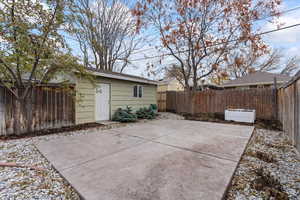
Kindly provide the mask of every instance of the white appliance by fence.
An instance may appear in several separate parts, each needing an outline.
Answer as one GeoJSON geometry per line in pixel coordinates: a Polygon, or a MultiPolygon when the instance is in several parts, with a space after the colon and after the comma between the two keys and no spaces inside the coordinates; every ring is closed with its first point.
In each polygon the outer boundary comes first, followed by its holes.
{"type": "Polygon", "coordinates": [[[232,121],[241,122],[254,123],[256,115],[256,114],[255,110],[243,109],[226,109],[225,112],[225,120],[232,121]]]}

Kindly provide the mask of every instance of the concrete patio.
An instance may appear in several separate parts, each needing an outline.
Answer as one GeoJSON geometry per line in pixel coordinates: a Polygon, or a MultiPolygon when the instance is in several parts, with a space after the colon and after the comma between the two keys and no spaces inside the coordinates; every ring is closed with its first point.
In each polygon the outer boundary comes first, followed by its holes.
{"type": "Polygon", "coordinates": [[[69,136],[38,143],[36,145],[40,151],[83,197],[88,200],[178,200],[210,200],[222,198],[229,183],[240,158],[253,131],[254,127],[182,120],[157,120],[149,122],[133,124],[129,126],[78,136],[69,136]]]}

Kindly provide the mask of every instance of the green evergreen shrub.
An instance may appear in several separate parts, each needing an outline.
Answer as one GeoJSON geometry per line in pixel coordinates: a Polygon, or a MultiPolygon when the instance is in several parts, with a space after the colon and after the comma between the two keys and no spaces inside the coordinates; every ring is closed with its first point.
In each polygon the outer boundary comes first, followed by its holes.
{"type": "Polygon", "coordinates": [[[156,114],[152,108],[151,109],[151,105],[149,108],[143,107],[145,108],[141,108],[136,112],[137,118],[142,119],[155,119],[156,115],[156,114]]]}
{"type": "Polygon", "coordinates": [[[113,121],[126,122],[133,122],[137,121],[137,116],[132,112],[132,108],[128,106],[127,107],[126,109],[118,108],[117,110],[114,114],[112,119],[113,121]]]}
{"type": "Polygon", "coordinates": [[[152,109],[156,114],[158,111],[158,106],[155,104],[150,104],[150,109],[152,109]]]}

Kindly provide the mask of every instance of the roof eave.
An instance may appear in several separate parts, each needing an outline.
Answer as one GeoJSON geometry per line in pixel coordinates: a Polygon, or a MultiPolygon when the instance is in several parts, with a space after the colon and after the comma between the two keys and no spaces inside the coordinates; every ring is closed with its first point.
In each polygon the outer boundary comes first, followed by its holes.
{"type": "Polygon", "coordinates": [[[157,85],[159,84],[155,81],[149,80],[143,80],[138,78],[130,77],[125,77],[113,74],[109,74],[101,72],[91,72],[93,75],[100,76],[102,77],[115,79],[122,80],[130,81],[135,82],[149,84],[153,85],[157,85]]]}

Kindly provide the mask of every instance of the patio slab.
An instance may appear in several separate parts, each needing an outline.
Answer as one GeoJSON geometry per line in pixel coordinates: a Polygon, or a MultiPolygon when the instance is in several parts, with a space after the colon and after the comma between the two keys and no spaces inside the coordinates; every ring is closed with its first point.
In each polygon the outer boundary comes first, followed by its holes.
{"type": "Polygon", "coordinates": [[[85,199],[122,200],[168,200],[221,199],[229,183],[240,158],[253,131],[253,127],[247,126],[220,124],[182,120],[158,120],[147,123],[140,123],[128,126],[80,136],[69,136],[36,144],[39,150],[85,199]]]}

